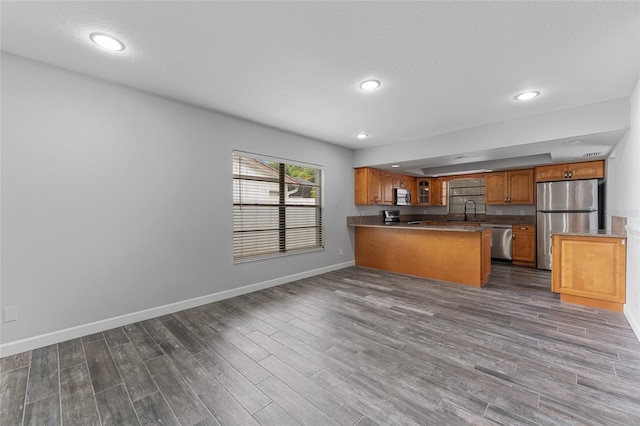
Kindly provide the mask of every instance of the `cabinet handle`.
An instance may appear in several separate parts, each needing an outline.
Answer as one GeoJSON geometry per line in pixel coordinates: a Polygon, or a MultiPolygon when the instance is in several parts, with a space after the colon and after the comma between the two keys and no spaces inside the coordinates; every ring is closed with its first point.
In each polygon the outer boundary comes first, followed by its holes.
{"type": "Polygon", "coordinates": [[[512,239],[515,239],[516,238],[516,234],[512,234],[512,239]]]}
{"type": "Polygon", "coordinates": [[[572,179],[573,171],[569,171],[569,179],[572,179]]]}

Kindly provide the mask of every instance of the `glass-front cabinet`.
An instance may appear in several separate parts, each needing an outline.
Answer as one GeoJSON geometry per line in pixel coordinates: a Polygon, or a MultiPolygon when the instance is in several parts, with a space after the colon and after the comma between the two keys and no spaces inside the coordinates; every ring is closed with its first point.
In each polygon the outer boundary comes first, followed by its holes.
{"type": "Polygon", "coordinates": [[[431,204],[430,195],[431,178],[417,178],[417,204],[422,205],[427,205],[431,204]]]}
{"type": "Polygon", "coordinates": [[[440,206],[447,205],[447,182],[440,178],[431,177],[431,178],[416,178],[417,194],[417,205],[423,205],[440,206]]]}

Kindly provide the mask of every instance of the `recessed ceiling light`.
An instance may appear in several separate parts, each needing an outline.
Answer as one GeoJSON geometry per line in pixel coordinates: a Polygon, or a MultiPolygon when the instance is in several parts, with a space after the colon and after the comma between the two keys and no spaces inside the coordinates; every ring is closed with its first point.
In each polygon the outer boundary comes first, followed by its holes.
{"type": "Polygon", "coordinates": [[[365,139],[369,137],[370,136],[366,133],[359,133],[355,136],[359,139],[365,139]]]}
{"type": "Polygon", "coordinates": [[[522,100],[524,101],[532,99],[540,95],[540,91],[527,91],[529,92],[524,92],[519,94],[514,97],[517,100],[522,100]]]}
{"type": "Polygon", "coordinates": [[[397,164],[394,164],[390,166],[393,168],[397,168],[401,167],[397,164]]]}
{"type": "Polygon", "coordinates": [[[567,142],[567,144],[572,145],[574,145],[579,144],[583,142],[584,141],[580,139],[576,139],[578,140],[575,140],[567,142]]]}
{"type": "Polygon", "coordinates": [[[362,82],[359,87],[364,90],[374,90],[380,87],[381,83],[377,80],[367,80],[363,82],[362,82]]]}
{"type": "Polygon", "coordinates": [[[93,42],[99,46],[105,49],[113,51],[122,51],[125,47],[123,43],[111,36],[99,33],[93,33],[89,36],[93,42]]]}

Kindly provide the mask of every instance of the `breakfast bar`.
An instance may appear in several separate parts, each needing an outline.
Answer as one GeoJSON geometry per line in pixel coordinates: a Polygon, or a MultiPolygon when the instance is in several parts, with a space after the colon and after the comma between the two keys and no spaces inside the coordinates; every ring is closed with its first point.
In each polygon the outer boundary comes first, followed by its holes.
{"type": "Polygon", "coordinates": [[[444,281],[480,287],[487,283],[491,270],[491,230],[480,226],[457,226],[396,223],[392,224],[352,224],[355,228],[355,265],[444,281]]]}

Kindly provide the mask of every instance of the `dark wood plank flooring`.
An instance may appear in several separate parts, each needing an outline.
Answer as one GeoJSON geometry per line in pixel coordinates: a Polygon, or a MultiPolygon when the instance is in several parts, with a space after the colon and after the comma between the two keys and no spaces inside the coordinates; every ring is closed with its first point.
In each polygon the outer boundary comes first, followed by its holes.
{"type": "Polygon", "coordinates": [[[73,425],[395,425],[496,424],[513,425],[640,425],[640,344],[622,314],[559,303],[559,297],[549,291],[549,272],[494,262],[490,282],[481,289],[353,267],[23,353],[0,359],[0,425],[73,425]]]}

